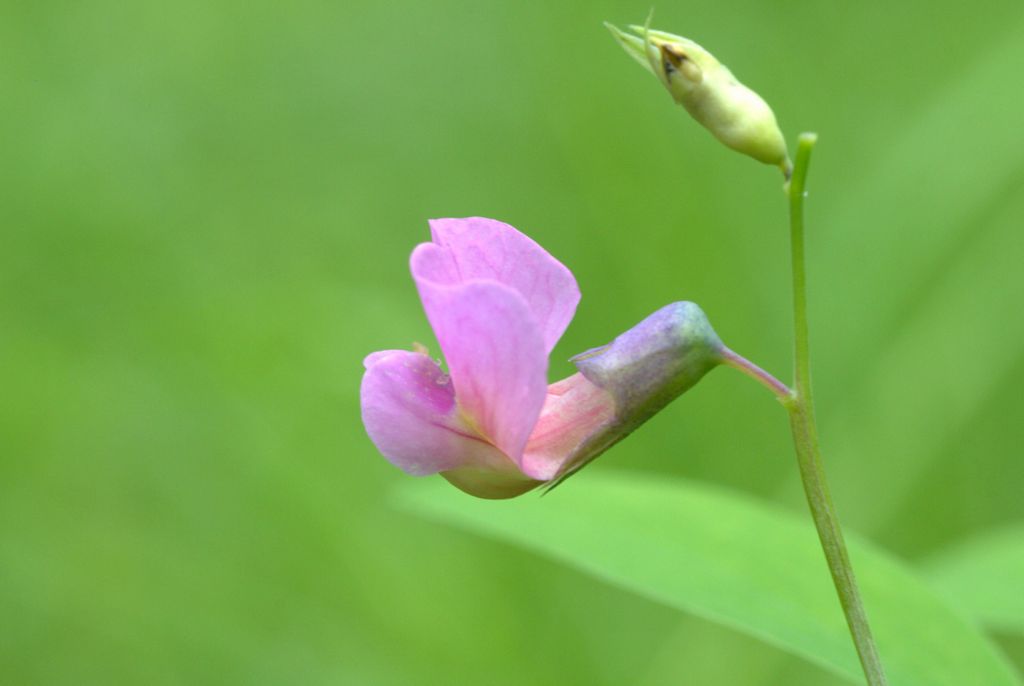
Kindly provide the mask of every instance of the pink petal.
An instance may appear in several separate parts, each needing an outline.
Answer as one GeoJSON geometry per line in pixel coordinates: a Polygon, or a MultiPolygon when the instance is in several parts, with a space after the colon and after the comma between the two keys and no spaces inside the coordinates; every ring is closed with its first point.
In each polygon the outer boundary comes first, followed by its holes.
{"type": "Polygon", "coordinates": [[[615,404],[611,394],[587,380],[582,374],[578,373],[549,387],[542,413],[530,437],[521,465],[522,472],[537,480],[546,481],[555,477],[566,463],[576,457],[580,448],[585,446],[587,440],[596,436],[606,428],[615,416],[615,404]]]}
{"type": "Polygon", "coordinates": [[[526,302],[519,293],[494,281],[471,281],[452,287],[423,276],[430,271],[416,268],[418,263],[431,260],[436,254],[436,246],[424,243],[413,252],[413,272],[427,316],[438,340],[449,370],[459,407],[470,425],[517,463],[540,413],[546,394],[547,354],[539,328],[526,302]]]}
{"type": "Polygon", "coordinates": [[[533,240],[509,225],[495,220],[475,217],[462,219],[436,219],[430,221],[433,243],[448,257],[435,259],[430,279],[450,285],[475,280],[489,280],[501,283],[518,292],[525,300],[539,325],[543,337],[546,353],[550,353],[573,317],[580,298],[579,289],[571,272],[533,240]]]}
{"type": "Polygon", "coordinates": [[[468,466],[511,465],[511,461],[473,431],[460,417],[455,403],[453,386],[437,364],[426,355],[407,351],[383,351],[369,355],[364,362],[367,366],[361,386],[361,401],[363,422],[372,441],[388,460],[410,474],[421,475],[468,466]]]}

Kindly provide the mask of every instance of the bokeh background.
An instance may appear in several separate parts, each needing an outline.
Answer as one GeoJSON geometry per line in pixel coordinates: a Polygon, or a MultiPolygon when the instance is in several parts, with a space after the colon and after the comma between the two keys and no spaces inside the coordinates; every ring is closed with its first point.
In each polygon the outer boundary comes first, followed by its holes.
{"type": "MultiPolygon", "coordinates": [[[[650,6],[633,2],[151,2],[12,2],[0,6],[0,682],[7,684],[835,684],[836,678],[742,634],[661,607],[537,556],[416,518],[393,507],[389,492],[406,477],[379,457],[360,426],[357,391],[366,352],[433,342],[406,267],[432,216],[491,215],[527,231],[574,271],[585,294],[575,321],[555,351],[552,379],[569,374],[568,356],[606,341],[668,301],[699,301],[728,345],[788,378],[790,325],[785,208],[777,172],[726,150],[690,121],[600,26],[642,21],[650,6]]],[[[969,535],[1024,519],[1022,262],[1024,9],[1019,1],[797,2],[659,3],[655,24],[706,44],[772,104],[790,140],[802,129],[821,133],[811,176],[808,220],[813,348],[825,453],[843,521],[914,565],[969,535]]],[[[785,416],[766,393],[734,372],[721,369],[589,469],[639,470],[714,482],[803,512],[785,416]]],[[[1024,664],[1024,640],[997,637],[1018,667],[1024,664]]]]}

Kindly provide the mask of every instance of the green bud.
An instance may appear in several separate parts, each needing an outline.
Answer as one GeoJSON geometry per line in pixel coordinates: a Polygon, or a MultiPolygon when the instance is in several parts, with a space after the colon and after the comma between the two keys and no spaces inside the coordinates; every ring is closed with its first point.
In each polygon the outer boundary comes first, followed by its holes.
{"type": "Polygon", "coordinates": [[[657,76],[676,102],[680,104],[702,125],[727,146],[762,162],[780,167],[788,178],[791,168],[784,139],[771,109],[759,95],[738,81],[728,68],[717,60],[712,54],[691,40],[665,32],[651,30],[646,26],[629,26],[635,36],[606,23],[613,35],[626,51],[643,66],[657,76]]]}

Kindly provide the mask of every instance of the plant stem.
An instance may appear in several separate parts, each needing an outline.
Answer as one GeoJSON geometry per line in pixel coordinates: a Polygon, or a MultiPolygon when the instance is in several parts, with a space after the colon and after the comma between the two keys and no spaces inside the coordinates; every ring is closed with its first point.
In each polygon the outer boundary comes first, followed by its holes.
{"type": "Polygon", "coordinates": [[[794,318],[795,380],[792,398],[787,404],[800,473],[807,499],[850,632],[869,686],[885,686],[887,682],[871,632],[825,475],[820,452],[811,385],[808,334],[803,207],[807,172],[812,149],[817,139],[816,134],[806,133],[800,135],[792,177],[787,186],[790,216],[794,318]]]}
{"type": "Polygon", "coordinates": [[[779,400],[787,407],[794,400],[794,393],[788,386],[757,365],[726,347],[722,352],[723,363],[740,371],[760,383],[774,393],[779,400]]]}

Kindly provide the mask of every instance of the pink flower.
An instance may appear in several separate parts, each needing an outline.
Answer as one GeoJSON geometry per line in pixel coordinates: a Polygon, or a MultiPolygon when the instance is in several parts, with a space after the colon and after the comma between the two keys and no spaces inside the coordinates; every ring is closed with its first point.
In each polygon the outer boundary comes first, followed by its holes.
{"type": "Polygon", "coordinates": [[[568,475],[618,441],[688,388],[722,360],[723,347],[698,306],[687,302],[666,306],[608,344],[573,358],[579,373],[547,386],[548,356],[573,317],[580,295],[572,273],[531,239],[506,224],[485,218],[431,220],[432,242],[418,245],[411,256],[411,270],[426,312],[448,366],[448,375],[423,351],[386,350],[367,356],[361,390],[362,418],[371,440],[388,460],[413,476],[439,473],[465,492],[484,498],[507,498],[568,475]]]}
{"type": "Polygon", "coordinates": [[[459,488],[482,497],[512,497],[555,477],[579,442],[614,415],[613,397],[578,374],[547,387],[548,355],[572,319],[581,294],[570,271],[528,237],[507,224],[482,218],[432,220],[430,224],[433,242],[418,245],[411,256],[411,270],[430,323],[436,335],[449,370],[448,375],[424,352],[389,350],[368,355],[361,391],[363,421],[372,440],[387,459],[411,475],[440,473],[459,488]]]}

